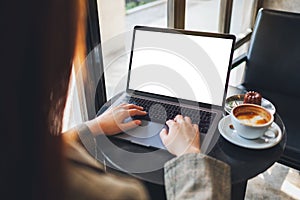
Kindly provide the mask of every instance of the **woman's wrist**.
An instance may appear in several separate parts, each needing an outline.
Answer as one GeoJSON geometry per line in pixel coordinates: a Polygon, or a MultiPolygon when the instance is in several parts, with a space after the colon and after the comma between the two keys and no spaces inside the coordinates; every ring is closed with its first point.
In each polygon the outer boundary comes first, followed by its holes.
{"type": "Polygon", "coordinates": [[[90,120],[84,123],[88,126],[88,129],[89,127],[91,133],[95,136],[102,134],[103,134],[103,132],[99,123],[97,119],[97,118],[90,120]]]}
{"type": "Polygon", "coordinates": [[[192,148],[187,149],[187,151],[186,151],[181,155],[192,153],[201,153],[201,152],[200,148],[194,147],[190,147],[192,148]]]}

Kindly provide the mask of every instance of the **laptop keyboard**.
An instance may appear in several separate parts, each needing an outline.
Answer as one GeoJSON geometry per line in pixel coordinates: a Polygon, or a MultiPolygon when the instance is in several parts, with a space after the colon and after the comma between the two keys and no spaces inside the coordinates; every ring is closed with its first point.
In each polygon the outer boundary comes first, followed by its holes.
{"type": "Polygon", "coordinates": [[[207,133],[208,129],[216,114],[214,113],[202,110],[197,110],[189,108],[182,107],[175,105],[167,104],[149,100],[133,97],[129,98],[129,103],[134,104],[140,106],[142,106],[147,113],[149,113],[145,116],[136,116],[133,118],[137,119],[141,119],[163,123],[170,119],[174,119],[175,116],[179,114],[190,117],[192,121],[192,123],[197,124],[199,125],[199,129],[201,133],[207,133]]]}

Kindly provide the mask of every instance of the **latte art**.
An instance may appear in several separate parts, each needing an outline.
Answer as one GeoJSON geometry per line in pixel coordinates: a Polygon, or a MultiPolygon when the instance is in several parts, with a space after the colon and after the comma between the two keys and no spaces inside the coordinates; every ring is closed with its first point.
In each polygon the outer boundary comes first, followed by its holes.
{"type": "Polygon", "coordinates": [[[238,135],[244,138],[249,139],[255,139],[260,137],[266,132],[273,122],[274,121],[274,117],[268,110],[261,106],[253,104],[240,104],[232,109],[231,114],[231,121],[238,135]]]}
{"type": "Polygon", "coordinates": [[[268,121],[267,119],[260,115],[255,113],[241,113],[237,116],[236,116],[240,121],[242,123],[246,125],[250,125],[248,126],[255,125],[259,125],[267,123],[268,121]]]}

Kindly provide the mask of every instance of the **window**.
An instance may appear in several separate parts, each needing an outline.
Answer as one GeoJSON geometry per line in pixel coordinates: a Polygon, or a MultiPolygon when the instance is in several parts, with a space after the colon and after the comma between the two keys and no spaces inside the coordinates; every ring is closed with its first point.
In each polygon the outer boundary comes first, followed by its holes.
{"type": "MultiPolygon", "coordinates": [[[[77,77],[72,88],[77,91],[71,92],[73,105],[72,112],[76,112],[77,119],[73,119],[74,122],[68,124],[75,124],[93,118],[98,110],[105,101],[124,89],[126,84],[129,54],[131,45],[132,30],[135,25],[142,25],[164,27],[181,24],[186,29],[202,31],[220,32],[225,31],[223,21],[226,21],[223,16],[226,10],[230,10],[232,4],[232,14],[230,27],[229,31],[239,37],[251,27],[254,4],[257,0],[169,0],[144,0],[142,4],[142,0],[114,0],[113,2],[109,0],[88,0],[87,46],[88,50],[87,60],[85,68],[85,72],[73,72],[77,77]],[[179,11],[174,8],[175,3],[180,3],[180,7],[176,7],[179,11]],[[177,23],[172,23],[172,15],[176,16],[173,19],[177,23]],[[103,82],[96,89],[99,80],[103,82]],[[77,84],[80,78],[83,85],[77,84]],[[101,47],[100,44],[100,36],[101,38],[101,47]],[[185,2],[185,6],[181,5],[185,2]],[[103,78],[104,73],[105,79],[103,78]]],[[[231,78],[234,85],[241,76],[241,72],[235,72],[231,78]]],[[[243,52],[242,47],[237,53],[243,52]]]]}
{"type": "MultiPolygon", "coordinates": [[[[109,0],[98,0],[98,6],[100,21],[103,54],[104,56],[104,64],[107,98],[110,98],[119,92],[125,89],[126,76],[128,65],[128,56],[130,51],[131,39],[131,31],[135,25],[142,25],[164,27],[168,27],[168,3],[177,1],[175,0],[170,1],[162,0],[149,1],[145,4],[139,3],[139,0],[115,0],[113,5],[109,0]],[[134,7],[128,5],[134,5],[134,7]]],[[[221,32],[219,23],[223,20],[220,17],[220,13],[224,7],[223,3],[228,1],[212,0],[186,0],[185,19],[185,29],[202,31],[221,32]]],[[[238,37],[247,31],[250,26],[251,28],[252,11],[255,0],[234,0],[232,7],[232,14],[230,32],[238,36],[238,37]]],[[[238,82],[238,75],[233,76],[234,82],[238,82]]]]}

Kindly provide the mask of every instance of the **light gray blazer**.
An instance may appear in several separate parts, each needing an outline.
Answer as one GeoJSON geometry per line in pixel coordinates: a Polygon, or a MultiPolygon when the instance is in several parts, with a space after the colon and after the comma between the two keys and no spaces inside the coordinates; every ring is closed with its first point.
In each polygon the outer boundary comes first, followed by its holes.
{"type": "MultiPolygon", "coordinates": [[[[96,161],[91,152],[97,148],[92,148],[87,151],[84,147],[95,145],[93,137],[86,125],[81,125],[73,129],[64,133],[68,144],[66,154],[67,159],[72,160],[69,164],[70,168],[69,172],[71,179],[74,179],[75,175],[85,177],[70,181],[73,186],[76,181],[76,187],[72,186],[70,189],[70,197],[75,198],[80,196],[79,193],[83,196],[89,194],[85,199],[91,199],[98,197],[97,199],[124,199],[124,197],[129,197],[129,199],[148,199],[148,196],[143,186],[133,181],[129,190],[128,179],[116,178],[118,177],[104,172],[104,168],[102,164],[96,161]],[[114,195],[106,193],[100,188],[114,188],[114,195]],[[83,182],[85,179],[89,180],[89,185],[83,182]]],[[[165,187],[167,199],[172,200],[184,200],[189,199],[206,200],[211,199],[215,200],[222,199],[230,199],[231,184],[230,177],[230,168],[227,164],[205,155],[199,154],[186,154],[175,158],[165,163],[164,169],[165,187]]]]}

